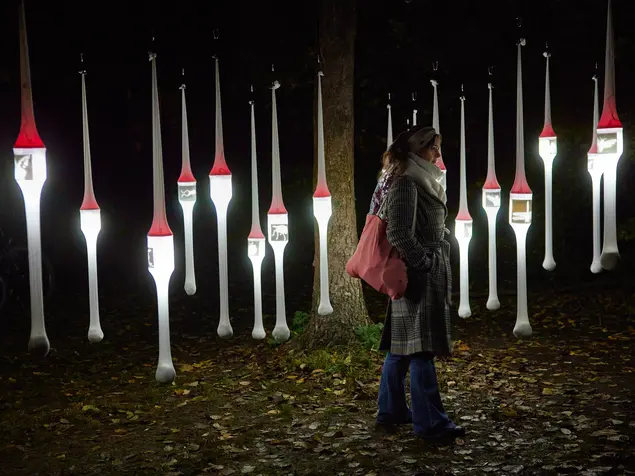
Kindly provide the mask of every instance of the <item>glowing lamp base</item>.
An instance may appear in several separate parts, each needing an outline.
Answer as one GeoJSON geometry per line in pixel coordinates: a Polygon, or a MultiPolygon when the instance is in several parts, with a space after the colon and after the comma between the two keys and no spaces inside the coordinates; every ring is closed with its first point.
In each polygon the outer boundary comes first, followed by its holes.
{"type": "Polygon", "coordinates": [[[491,297],[487,299],[486,308],[491,311],[492,311],[500,309],[501,305],[499,300],[498,297],[491,297]]]}
{"type": "Polygon", "coordinates": [[[171,383],[175,380],[176,372],[173,365],[163,364],[159,364],[156,369],[155,376],[156,381],[163,383],[171,383]]]}
{"type": "Polygon", "coordinates": [[[49,353],[50,349],[50,344],[47,335],[38,335],[36,336],[31,336],[29,340],[28,347],[29,353],[39,356],[44,357],[49,353]]]}
{"type": "Polygon", "coordinates": [[[590,269],[592,273],[597,274],[601,273],[604,269],[601,264],[602,263],[598,262],[595,261],[591,263],[590,269]]]}
{"type": "Polygon", "coordinates": [[[516,324],[514,328],[513,333],[516,337],[520,339],[527,338],[531,337],[533,333],[532,328],[529,322],[521,322],[516,324]]]}
{"type": "Polygon", "coordinates": [[[605,270],[611,271],[617,268],[620,261],[620,255],[618,251],[605,250],[602,254],[600,261],[601,267],[605,270]]]}
{"type": "Polygon", "coordinates": [[[103,340],[104,334],[101,328],[90,328],[88,332],[88,339],[91,343],[95,343],[99,342],[103,340]]]}
{"type": "Polygon", "coordinates": [[[556,264],[555,260],[551,257],[547,258],[545,258],[542,264],[543,268],[548,271],[552,271],[556,268],[556,264]]]}

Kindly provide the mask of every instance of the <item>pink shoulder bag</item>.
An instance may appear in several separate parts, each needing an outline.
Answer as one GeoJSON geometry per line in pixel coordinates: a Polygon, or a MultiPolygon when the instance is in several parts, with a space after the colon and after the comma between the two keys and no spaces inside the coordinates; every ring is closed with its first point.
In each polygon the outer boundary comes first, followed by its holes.
{"type": "MultiPolygon", "coordinates": [[[[346,271],[352,277],[361,279],[379,292],[387,295],[394,300],[401,298],[405,293],[408,282],[406,267],[398,252],[389,242],[386,235],[387,221],[381,218],[381,213],[386,202],[385,196],[377,215],[368,214],[355,252],[346,264],[346,271]]],[[[414,233],[417,207],[415,204],[412,229],[414,233]]]]}

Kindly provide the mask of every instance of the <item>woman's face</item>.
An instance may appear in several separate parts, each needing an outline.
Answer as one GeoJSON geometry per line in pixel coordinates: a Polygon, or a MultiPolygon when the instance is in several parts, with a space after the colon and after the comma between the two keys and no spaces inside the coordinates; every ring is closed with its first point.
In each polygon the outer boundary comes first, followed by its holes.
{"type": "Polygon", "coordinates": [[[421,150],[419,154],[424,160],[429,162],[435,164],[440,156],[441,156],[440,151],[441,140],[439,136],[437,136],[434,141],[434,144],[421,150]]]}

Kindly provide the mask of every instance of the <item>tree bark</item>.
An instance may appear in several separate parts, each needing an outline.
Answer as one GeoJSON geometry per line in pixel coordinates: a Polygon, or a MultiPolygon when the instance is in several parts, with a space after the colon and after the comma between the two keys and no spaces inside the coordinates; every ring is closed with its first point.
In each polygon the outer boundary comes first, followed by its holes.
{"type": "Polygon", "coordinates": [[[313,348],[349,344],[356,339],[355,330],[358,326],[368,324],[368,315],[362,292],[361,281],[349,277],[345,269],[346,263],[355,251],[358,242],[354,187],[354,52],[356,32],[356,17],[355,0],[322,0],[319,21],[319,37],[321,54],[323,59],[323,96],[326,174],[328,186],[332,197],[333,213],[329,223],[328,244],[330,299],[335,312],[326,316],[317,315],[320,288],[319,241],[316,233],[314,266],[313,311],[302,340],[305,347],[313,348]]]}

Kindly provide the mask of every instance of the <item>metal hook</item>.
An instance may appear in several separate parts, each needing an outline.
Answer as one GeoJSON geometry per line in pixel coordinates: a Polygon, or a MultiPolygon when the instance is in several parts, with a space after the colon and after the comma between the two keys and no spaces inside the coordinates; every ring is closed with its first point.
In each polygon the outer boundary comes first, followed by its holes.
{"type": "Polygon", "coordinates": [[[434,61],[433,64],[433,71],[435,71],[435,73],[438,69],[438,61],[434,61]]]}
{"type": "Polygon", "coordinates": [[[250,87],[250,92],[253,93],[254,91],[253,84],[251,84],[250,87]]]}
{"type": "Polygon", "coordinates": [[[271,71],[274,72],[275,72],[274,64],[272,63],[271,67],[271,71]]]}
{"type": "Polygon", "coordinates": [[[549,48],[547,40],[545,43],[545,49],[548,50],[549,48]]]}
{"type": "Polygon", "coordinates": [[[464,93],[464,86],[465,85],[461,84],[461,92],[464,93]]]}
{"type": "Polygon", "coordinates": [[[598,63],[596,60],[595,65],[595,70],[599,69],[598,68],[598,63]]]}
{"type": "Polygon", "coordinates": [[[183,78],[185,73],[184,72],[184,68],[182,68],[182,74],[183,78]]]}
{"type": "Polygon", "coordinates": [[[520,28],[522,27],[522,17],[519,16],[516,18],[517,22],[517,27],[520,28]]]}
{"type": "Polygon", "coordinates": [[[494,66],[488,66],[488,75],[492,76],[493,74],[494,66]]]}
{"type": "Polygon", "coordinates": [[[80,59],[81,63],[84,63],[84,54],[82,53],[80,53],[80,59]]]}
{"type": "Polygon", "coordinates": [[[218,28],[214,28],[216,29],[213,29],[213,36],[214,40],[218,40],[219,38],[219,32],[218,28]]]}
{"type": "Polygon", "coordinates": [[[389,91],[388,96],[388,101],[392,100],[391,99],[391,94],[389,91]]]}
{"type": "Polygon", "coordinates": [[[416,101],[417,95],[416,91],[415,93],[414,91],[412,94],[412,100],[413,102],[416,101]]]}

